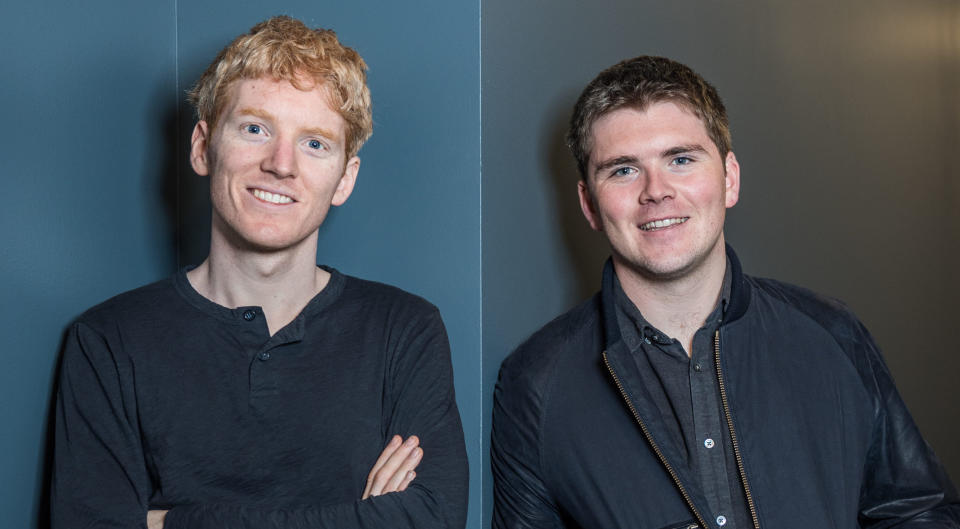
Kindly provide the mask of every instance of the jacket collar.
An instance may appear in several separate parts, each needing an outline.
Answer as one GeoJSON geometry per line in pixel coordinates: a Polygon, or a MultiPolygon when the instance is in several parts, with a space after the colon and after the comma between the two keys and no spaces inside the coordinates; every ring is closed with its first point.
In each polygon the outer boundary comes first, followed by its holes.
{"type": "MultiPolygon", "coordinates": [[[[604,266],[601,290],[602,316],[604,328],[604,342],[606,347],[619,342],[622,338],[616,316],[615,273],[612,262],[612,258],[608,258],[604,266]]],[[[731,270],[731,285],[730,300],[723,324],[727,324],[741,318],[748,308],[751,293],[749,284],[745,281],[740,262],[731,246],[727,244],[725,248],[731,270]]]]}

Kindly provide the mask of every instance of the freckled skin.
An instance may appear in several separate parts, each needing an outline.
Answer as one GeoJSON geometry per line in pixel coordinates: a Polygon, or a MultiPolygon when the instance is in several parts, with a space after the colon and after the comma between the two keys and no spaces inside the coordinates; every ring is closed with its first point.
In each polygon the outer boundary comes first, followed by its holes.
{"type": "Polygon", "coordinates": [[[739,190],[739,167],[732,152],[723,160],[699,118],[672,102],[659,102],[651,105],[643,112],[628,108],[616,110],[600,118],[591,129],[593,142],[586,183],[580,182],[579,189],[582,210],[590,225],[607,236],[617,269],[648,281],[676,280],[701,272],[704,267],[722,266],[725,259],[723,229],[725,210],[737,202],[739,190]],[[641,230],[640,225],[651,221],[686,216],[686,222],[655,230],[641,230]],[[600,168],[606,161],[620,161],[600,168]]]}
{"type": "Polygon", "coordinates": [[[288,82],[269,79],[240,80],[231,88],[230,101],[212,132],[205,122],[198,123],[192,140],[191,162],[197,174],[210,176],[211,201],[213,208],[213,238],[228,241],[230,245],[261,251],[279,251],[316,243],[317,232],[331,206],[344,203],[352,190],[359,165],[358,157],[347,159],[345,145],[346,125],[342,117],[330,108],[322,86],[305,91],[296,88],[288,82]],[[253,188],[291,197],[293,202],[286,204],[271,204],[253,197],[253,188]]]}

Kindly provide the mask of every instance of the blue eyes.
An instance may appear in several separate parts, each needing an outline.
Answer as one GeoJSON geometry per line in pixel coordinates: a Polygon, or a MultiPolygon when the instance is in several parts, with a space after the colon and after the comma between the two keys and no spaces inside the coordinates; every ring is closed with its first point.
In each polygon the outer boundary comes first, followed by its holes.
{"type": "MultiPolygon", "coordinates": [[[[260,136],[257,138],[249,138],[249,140],[259,142],[267,141],[271,135],[263,126],[255,123],[248,123],[242,125],[241,129],[243,134],[251,136],[260,136]]],[[[298,145],[304,146],[315,154],[329,150],[328,146],[322,140],[315,138],[310,138],[305,141],[301,141],[298,145]]]]}
{"type": "MultiPolygon", "coordinates": [[[[631,165],[624,165],[626,166],[616,167],[610,174],[611,177],[631,177],[638,173],[638,167],[631,165]]],[[[687,169],[685,168],[697,162],[695,159],[689,156],[680,155],[670,159],[668,166],[687,169]]],[[[691,166],[690,169],[694,169],[691,166]]]]}

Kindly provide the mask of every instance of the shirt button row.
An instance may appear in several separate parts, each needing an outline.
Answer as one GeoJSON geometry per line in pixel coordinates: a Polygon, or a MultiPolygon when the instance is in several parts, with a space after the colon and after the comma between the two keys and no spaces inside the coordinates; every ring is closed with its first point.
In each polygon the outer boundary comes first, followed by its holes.
{"type": "Polygon", "coordinates": [[[727,523],[727,519],[723,515],[719,515],[718,517],[717,515],[716,521],[719,526],[723,526],[727,523]]]}
{"type": "Polygon", "coordinates": [[[270,359],[271,357],[271,353],[269,352],[262,352],[258,354],[258,359],[262,361],[266,361],[270,359]]]}
{"type": "Polygon", "coordinates": [[[256,317],[256,312],[252,310],[247,310],[243,312],[242,316],[245,321],[253,321],[256,317]]]}
{"type": "Polygon", "coordinates": [[[708,449],[714,448],[715,444],[715,443],[713,439],[711,438],[707,438],[704,442],[704,446],[708,449]]]}

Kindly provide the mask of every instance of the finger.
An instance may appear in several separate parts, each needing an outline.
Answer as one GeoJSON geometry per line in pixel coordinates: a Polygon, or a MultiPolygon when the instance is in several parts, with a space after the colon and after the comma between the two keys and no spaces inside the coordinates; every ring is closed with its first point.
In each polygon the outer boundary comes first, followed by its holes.
{"type": "Polygon", "coordinates": [[[401,446],[402,440],[401,436],[397,435],[394,435],[381,453],[368,475],[364,492],[361,499],[365,499],[370,496],[374,480],[379,470],[388,460],[391,455],[401,446]]]}
{"type": "Polygon", "coordinates": [[[166,513],[167,515],[167,510],[149,510],[147,514],[147,525],[148,529],[162,529],[164,524],[166,513]]]}
{"type": "MultiPolygon", "coordinates": [[[[376,496],[393,490],[387,488],[393,477],[399,470],[412,451],[418,447],[419,439],[415,436],[410,436],[398,447],[389,456],[381,467],[374,473],[370,491],[370,496],[376,496]]],[[[408,467],[404,467],[402,473],[409,469],[408,467]]]]}
{"type": "Polygon", "coordinates": [[[411,470],[406,473],[406,476],[399,486],[398,486],[396,491],[399,492],[404,491],[411,482],[415,479],[416,475],[415,471],[411,470]]]}
{"type": "MultiPolygon", "coordinates": [[[[385,493],[384,489],[410,454],[419,445],[419,439],[415,436],[410,436],[388,457],[386,461],[375,473],[370,491],[370,496],[376,496],[385,493]]],[[[402,472],[405,472],[411,468],[405,467],[402,472]]]]}
{"type": "Polygon", "coordinates": [[[406,479],[408,474],[414,470],[418,465],[422,458],[423,452],[422,448],[416,447],[403,462],[399,468],[394,472],[388,484],[384,488],[384,493],[398,491],[401,483],[406,479]]]}

